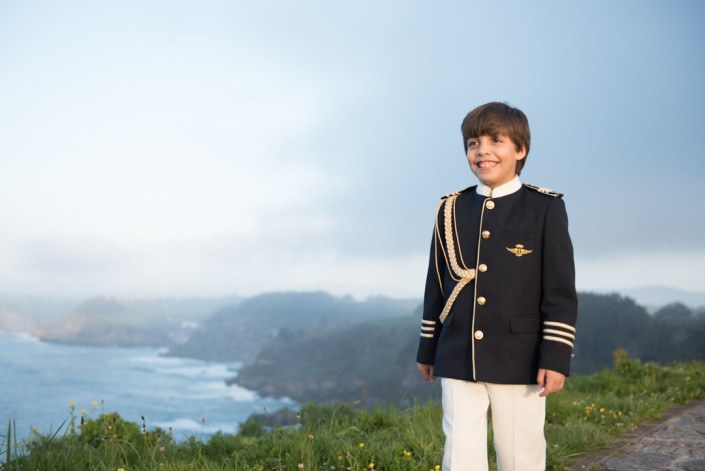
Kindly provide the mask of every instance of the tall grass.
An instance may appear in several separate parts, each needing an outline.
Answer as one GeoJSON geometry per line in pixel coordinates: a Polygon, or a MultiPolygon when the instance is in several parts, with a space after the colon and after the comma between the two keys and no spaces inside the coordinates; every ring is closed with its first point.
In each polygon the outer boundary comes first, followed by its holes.
{"type": "MultiPolygon", "coordinates": [[[[405,409],[382,407],[371,410],[361,410],[349,404],[324,405],[308,404],[302,407],[297,426],[267,429],[253,419],[243,423],[237,435],[218,433],[207,439],[192,437],[181,443],[175,442],[169,432],[123,421],[117,414],[102,414],[79,424],[67,423],[61,435],[46,436],[36,433],[10,453],[11,424],[5,438],[3,471],[39,470],[164,470],[168,471],[265,470],[435,470],[441,463],[444,438],[441,429],[442,406],[434,400],[405,409]]],[[[618,351],[614,369],[589,376],[571,378],[564,390],[549,397],[547,411],[546,434],[548,445],[547,461],[549,470],[565,470],[575,457],[604,447],[617,436],[647,420],[656,418],[669,407],[705,397],[705,363],[678,363],[667,367],[631,360],[618,351]]]]}
{"type": "Polygon", "coordinates": [[[12,421],[8,421],[7,434],[3,437],[4,441],[0,445],[0,453],[5,453],[5,467],[9,467],[11,463],[12,459],[11,438],[13,429],[12,425],[13,425],[12,421]],[[1,445],[5,445],[3,448],[1,445]]]}

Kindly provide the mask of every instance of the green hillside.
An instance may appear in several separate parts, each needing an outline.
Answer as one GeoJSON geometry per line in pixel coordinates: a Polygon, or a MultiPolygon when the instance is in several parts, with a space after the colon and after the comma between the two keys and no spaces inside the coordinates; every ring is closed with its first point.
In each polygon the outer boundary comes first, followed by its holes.
{"type": "MultiPolygon", "coordinates": [[[[113,413],[90,418],[82,424],[79,417],[71,415],[57,433],[51,436],[37,434],[26,442],[13,444],[11,423],[3,437],[0,432],[0,462],[4,463],[3,471],[51,470],[55,471],[98,470],[128,471],[313,470],[414,470],[423,471],[436,470],[442,459],[441,407],[437,401],[429,400],[407,408],[383,407],[371,410],[344,403],[330,405],[308,404],[301,408],[298,426],[270,430],[251,420],[241,425],[239,435],[217,434],[209,438],[197,436],[176,444],[168,431],[149,429],[145,424],[127,423],[113,413]]],[[[677,363],[666,367],[629,359],[623,350],[615,355],[615,368],[594,375],[571,378],[564,390],[549,396],[547,406],[546,436],[548,441],[547,470],[552,471],[566,470],[575,458],[607,446],[614,438],[676,405],[705,398],[705,362],[677,363]]]]}
{"type": "Polygon", "coordinates": [[[85,300],[74,307],[62,319],[46,324],[41,324],[34,327],[32,333],[39,337],[44,341],[77,344],[136,346],[167,346],[186,341],[195,327],[209,317],[217,309],[224,305],[237,303],[238,299],[234,297],[220,298],[192,298],[132,299],[96,297],[85,300]]]}
{"type": "Polygon", "coordinates": [[[421,380],[416,367],[415,358],[418,341],[418,315],[372,321],[332,330],[320,331],[306,335],[291,335],[281,336],[266,346],[254,364],[243,367],[235,380],[239,385],[256,390],[265,395],[278,397],[287,396],[302,402],[309,401],[359,401],[368,406],[392,401],[397,404],[409,405],[413,398],[437,397],[437,389],[421,380]]]}
{"type": "Polygon", "coordinates": [[[264,294],[247,299],[235,306],[227,306],[215,313],[190,338],[187,342],[173,347],[169,350],[170,355],[217,361],[237,361],[252,363],[263,348],[272,341],[307,336],[374,319],[398,317],[408,315],[419,301],[396,300],[380,297],[357,301],[349,297],[336,297],[324,292],[282,292],[264,294]]]}
{"type": "MultiPolygon", "coordinates": [[[[268,396],[287,396],[300,402],[315,401],[333,402],[342,401],[360,401],[367,406],[391,402],[408,405],[412,398],[438,397],[438,389],[422,381],[415,364],[421,314],[419,307],[414,315],[363,322],[352,325],[293,333],[285,329],[266,345],[253,363],[245,365],[233,381],[268,396]]],[[[632,300],[621,296],[580,293],[575,356],[572,367],[573,375],[593,373],[612,365],[612,352],[619,348],[623,349],[632,357],[663,363],[692,360],[705,361],[705,315],[696,315],[685,306],[677,304],[666,306],[652,316],[632,300]]]]}

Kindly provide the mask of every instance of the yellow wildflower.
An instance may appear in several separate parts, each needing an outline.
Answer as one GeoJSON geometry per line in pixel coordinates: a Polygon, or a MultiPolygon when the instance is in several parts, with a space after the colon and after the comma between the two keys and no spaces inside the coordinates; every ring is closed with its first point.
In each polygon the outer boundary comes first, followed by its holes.
{"type": "Polygon", "coordinates": [[[406,457],[408,457],[412,455],[412,453],[408,450],[404,450],[403,455],[406,457]]]}
{"type": "Polygon", "coordinates": [[[80,415],[86,415],[87,411],[86,409],[81,409],[79,412],[80,415]]]}
{"type": "Polygon", "coordinates": [[[360,445],[358,445],[360,449],[364,448],[365,446],[366,445],[362,442],[360,443],[358,444],[360,445]]]}
{"type": "Polygon", "coordinates": [[[434,469],[436,470],[434,471],[440,471],[441,467],[441,466],[437,464],[434,469]]]}
{"type": "Polygon", "coordinates": [[[98,404],[97,401],[92,401],[91,404],[92,407],[96,408],[98,404]]]}
{"type": "Polygon", "coordinates": [[[604,413],[605,410],[604,407],[601,407],[599,410],[600,413],[604,413]]]}
{"type": "Polygon", "coordinates": [[[370,464],[369,462],[368,468],[371,470],[373,470],[375,466],[374,463],[375,462],[371,462],[370,464]]]}
{"type": "Polygon", "coordinates": [[[116,470],[117,471],[125,471],[125,469],[121,467],[116,470]]]}
{"type": "Polygon", "coordinates": [[[343,460],[343,456],[339,454],[337,458],[338,458],[339,461],[342,461],[343,460]]]}
{"type": "Polygon", "coordinates": [[[74,409],[76,406],[76,402],[74,401],[70,401],[69,403],[69,407],[72,409],[74,409]]]}
{"type": "Polygon", "coordinates": [[[298,469],[304,469],[304,463],[299,463],[298,465],[298,469]]]}

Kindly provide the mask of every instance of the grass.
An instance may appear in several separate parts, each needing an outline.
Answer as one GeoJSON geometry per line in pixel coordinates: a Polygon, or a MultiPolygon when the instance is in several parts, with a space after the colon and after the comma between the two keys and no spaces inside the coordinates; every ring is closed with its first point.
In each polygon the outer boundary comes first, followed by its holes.
{"type": "MultiPolygon", "coordinates": [[[[298,426],[268,430],[253,420],[241,424],[240,433],[236,435],[218,433],[206,440],[196,436],[177,444],[167,430],[147,430],[146,424],[126,423],[116,414],[103,414],[80,423],[72,413],[58,433],[48,436],[35,433],[31,439],[15,445],[12,440],[13,428],[10,423],[6,436],[0,436],[0,461],[3,471],[47,469],[56,470],[163,470],[167,471],[266,470],[435,470],[442,460],[443,440],[440,403],[430,401],[405,409],[382,407],[372,410],[361,410],[349,404],[324,405],[312,404],[303,405],[298,426]]],[[[546,433],[548,443],[547,470],[567,470],[573,458],[603,448],[616,437],[646,421],[657,418],[668,408],[705,397],[705,363],[692,362],[661,366],[630,359],[618,350],[613,369],[589,376],[570,378],[565,389],[549,398],[547,410],[546,433]]]]}

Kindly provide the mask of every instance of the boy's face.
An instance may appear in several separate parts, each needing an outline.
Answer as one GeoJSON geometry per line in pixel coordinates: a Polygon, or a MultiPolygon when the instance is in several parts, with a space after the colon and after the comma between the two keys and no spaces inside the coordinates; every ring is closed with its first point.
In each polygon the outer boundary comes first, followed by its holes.
{"type": "Polygon", "coordinates": [[[472,137],[468,139],[467,157],[471,170],[481,182],[491,188],[495,188],[512,180],[516,174],[516,163],[527,155],[525,150],[517,151],[514,143],[507,135],[499,134],[495,136],[484,135],[479,137],[472,137]]]}

